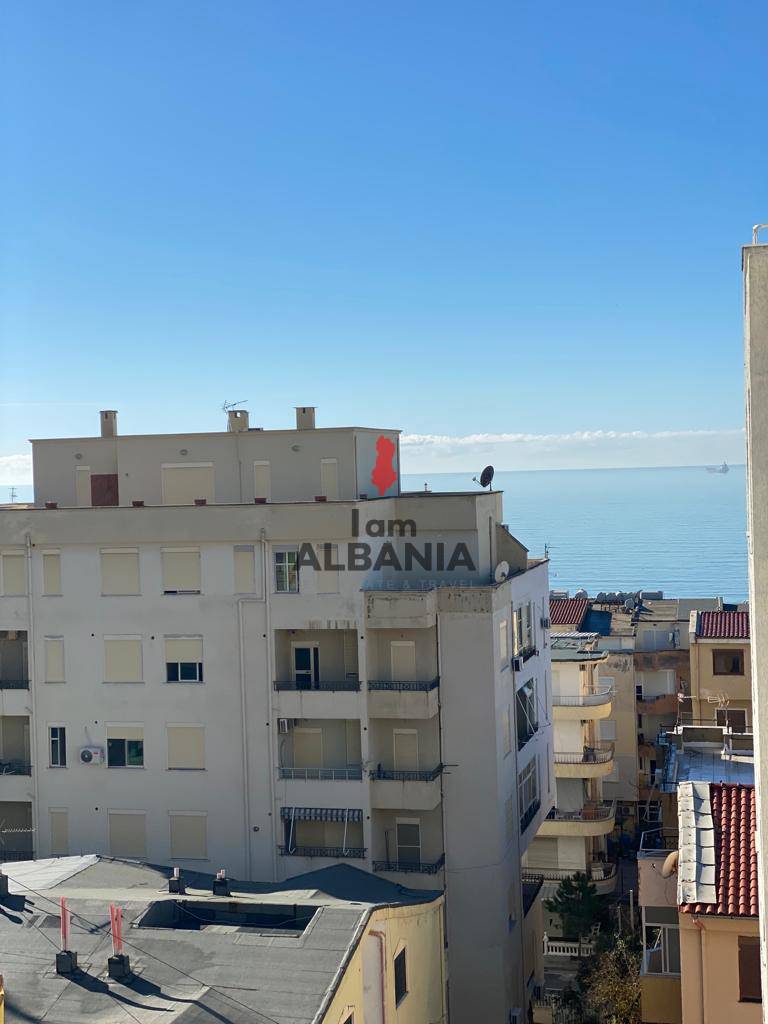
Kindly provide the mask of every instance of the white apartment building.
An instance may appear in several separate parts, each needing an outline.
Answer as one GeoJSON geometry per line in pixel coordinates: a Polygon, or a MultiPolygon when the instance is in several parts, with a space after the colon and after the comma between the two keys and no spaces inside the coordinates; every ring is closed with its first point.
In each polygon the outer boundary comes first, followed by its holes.
{"type": "Polygon", "coordinates": [[[242,879],[284,878],[344,860],[409,887],[446,890],[449,992],[452,1021],[522,1022],[541,971],[536,937],[531,940],[521,868],[526,849],[554,802],[547,562],[533,559],[503,525],[500,492],[401,493],[397,431],[354,428],[316,429],[313,409],[300,408],[295,430],[250,429],[247,412],[232,411],[226,433],[119,436],[114,412],[101,412],[101,436],[33,441],[35,505],[0,512],[0,859],[87,852],[226,872],[242,879]]]}

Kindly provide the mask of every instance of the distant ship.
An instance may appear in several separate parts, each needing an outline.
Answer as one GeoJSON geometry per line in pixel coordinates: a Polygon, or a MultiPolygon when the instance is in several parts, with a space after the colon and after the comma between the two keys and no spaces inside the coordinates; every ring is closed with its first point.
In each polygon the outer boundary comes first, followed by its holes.
{"type": "Polygon", "coordinates": [[[727,474],[730,468],[727,463],[728,462],[723,461],[722,465],[716,466],[707,466],[706,468],[708,473],[717,474],[727,474]]]}

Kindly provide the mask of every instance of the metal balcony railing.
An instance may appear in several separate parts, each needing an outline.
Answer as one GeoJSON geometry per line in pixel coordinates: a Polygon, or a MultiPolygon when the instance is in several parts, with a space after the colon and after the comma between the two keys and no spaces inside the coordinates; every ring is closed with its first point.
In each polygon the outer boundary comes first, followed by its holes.
{"type": "Polygon", "coordinates": [[[350,692],[360,691],[360,680],[330,680],[315,681],[295,680],[276,680],[273,688],[277,691],[318,691],[333,692],[337,691],[350,692]]]}
{"type": "Polygon", "coordinates": [[[586,693],[571,695],[552,694],[552,706],[573,707],[601,706],[611,702],[614,695],[614,691],[612,687],[607,687],[586,693]]]}
{"type": "Polygon", "coordinates": [[[556,764],[572,764],[607,763],[613,759],[615,746],[612,741],[601,741],[591,745],[585,745],[581,752],[574,752],[554,751],[554,760],[556,764]]]}
{"type": "Polygon", "coordinates": [[[310,781],[362,780],[362,765],[344,767],[342,768],[306,768],[280,767],[278,771],[279,777],[283,779],[310,781]]]}
{"type": "Polygon", "coordinates": [[[375,691],[414,692],[428,692],[439,686],[439,677],[430,680],[422,681],[382,680],[368,680],[368,690],[375,691]]]}
{"type": "Polygon", "coordinates": [[[429,770],[407,770],[403,771],[386,769],[379,766],[370,772],[371,779],[378,780],[386,780],[406,782],[431,782],[438,778],[443,772],[443,765],[440,764],[433,769],[429,770]]]}
{"type": "Polygon", "coordinates": [[[608,820],[616,815],[616,801],[597,804],[586,804],[583,808],[576,810],[562,810],[555,807],[548,814],[546,820],[584,822],[608,820]]]}
{"type": "Polygon", "coordinates": [[[523,834],[532,821],[533,821],[541,806],[540,800],[536,800],[531,804],[520,818],[520,830],[523,834]]]}
{"type": "Polygon", "coordinates": [[[523,647],[516,656],[522,658],[523,662],[525,662],[534,656],[538,654],[538,649],[533,645],[528,645],[530,646],[523,647]]]}
{"type": "Polygon", "coordinates": [[[0,690],[6,689],[11,690],[29,690],[29,679],[4,679],[0,678],[0,690]]]}
{"type": "Polygon", "coordinates": [[[535,724],[521,732],[518,732],[517,739],[517,747],[518,751],[522,750],[525,746],[536,734],[538,730],[538,723],[535,724]]]}
{"type": "Polygon", "coordinates": [[[31,775],[31,764],[25,762],[20,760],[14,760],[4,761],[0,760],[0,775],[22,775],[27,776],[31,775]]]}
{"type": "Polygon", "coordinates": [[[0,864],[4,863],[31,860],[35,860],[35,854],[34,850],[5,850],[0,847],[0,864]]]}
{"type": "Polygon", "coordinates": [[[435,874],[444,866],[445,858],[444,854],[433,862],[391,860],[377,861],[373,861],[373,872],[391,872],[410,873],[435,874]]]}
{"type": "Polygon", "coordinates": [[[313,858],[356,859],[363,859],[366,855],[366,848],[329,846],[289,846],[280,845],[279,850],[281,856],[289,856],[313,858]]]}
{"type": "Polygon", "coordinates": [[[571,868],[567,869],[538,868],[524,869],[521,873],[522,882],[534,881],[540,877],[546,882],[558,882],[572,878],[578,873],[585,874],[591,881],[602,881],[614,878],[618,870],[614,863],[601,863],[597,862],[589,865],[584,869],[571,868]]]}
{"type": "Polygon", "coordinates": [[[639,850],[640,855],[648,856],[661,855],[665,856],[671,851],[678,850],[679,835],[677,830],[660,826],[656,828],[647,829],[642,832],[639,850]]]}

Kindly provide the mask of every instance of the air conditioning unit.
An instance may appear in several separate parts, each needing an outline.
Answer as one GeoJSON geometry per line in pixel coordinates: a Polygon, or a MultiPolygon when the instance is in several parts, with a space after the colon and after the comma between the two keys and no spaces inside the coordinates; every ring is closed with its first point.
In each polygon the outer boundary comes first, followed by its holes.
{"type": "Polygon", "coordinates": [[[512,668],[514,672],[519,672],[523,670],[523,661],[522,657],[513,657],[511,660],[512,668]]]}
{"type": "Polygon", "coordinates": [[[293,726],[293,720],[286,718],[278,718],[278,734],[286,734],[290,731],[293,726]]]}
{"type": "Polygon", "coordinates": [[[549,617],[541,617],[541,628],[546,630],[551,628],[551,621],[549,617]]]}
{"type": "Polygon", "coordinates": [[[103,763],[104,759],[104,750],[102,747],[88,746],[80,748],[79,755],[80,763],[86,765],[99,765],[103,763]]]}

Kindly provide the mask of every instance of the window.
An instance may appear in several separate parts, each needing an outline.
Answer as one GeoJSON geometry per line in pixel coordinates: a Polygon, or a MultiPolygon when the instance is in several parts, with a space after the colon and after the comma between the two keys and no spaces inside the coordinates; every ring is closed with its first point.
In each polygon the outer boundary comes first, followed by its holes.
{"type": "Polygon", "coordinates": [[[50,834],[50,852],[51,856],[65,856],[69,854],[68,830],[68,813],[67,809],[57,809],[51,808],[49,812],[50,834]]]}
{"type": "Polygon", "coordinates": [[[168,548],[162,550],[162,561],[163,593],[168,594],[199,594],[201,590],[200,553],[199,548],[168,548]]]}
{"type": "Polygon", "coordinates": [[[269,461],[254,461],[254,498],[268,501],[271,497],[271,470],[269,461]]]}
{"type": "Polygon", "coordinates": [[[716,721],[718,725],[726,727],[737,733],[745,733],[747,730],[746,709],[716,708],[716,721]]]}
{"type": "Polygon", "coordinates": [[[116,725],[107,727],[107,767],[112,768],[118,767],[139,768],[144,767],[144,749],[143,726],[116,725]]]}
{"type": "Polygon", "coordinates": [[[539,806],[539,790],[537,764],[534,757],[518,775],[518,802],[522,831],[526,828],[539,806]]]}
{"type": "Polygon", "coordinates": [[[142,643],[140,637],[117,636],[104,638],[104,682],[143,682],[142,657],[142,643]]]}
{"type": "Polygon", "coordinates": [[[101,595],[138,595],[140,591],[139,570],[139,558],[138,549],[105,549],[100,552],[101,572],[101,595]]]}
{"type": "Polygon", "coordinates": [[[741,649],[734,650],[713,650],[713,675],[736,675],[740,676],[744,675],[744,653],[741,649]]]}
{"type": "Polygon", "coordinates": [[[635,690],[636,700],[642,701],[644,695],[643,684],[639,683],[635,685],[635,690]]]}
{"type": "Polygon", "coordinates": [[[65,682],[64,659],[64,641],[62,637],[47,637],[44,639],[45,659],[45,681],[50,683],[61,682],[65,682]]]}
{"type": "Polygon", "coordinates": [[[56,596],[61,595],[61,576],[60,553],[56,551],[42,552],[43,586],[42,593],[46,596],[56,596]]]}
{"type": "Polygon", "coordinates": [[[320,673],[319,668],[319,646],[315,644],[292,644],[294,682],[298,683],[297,689],[311,689],[313,685],[319,682],[320,673]]]}
{"type": "Polygon", "coordinates": [[[394,960],[394,971],[395,999],[396,1007],[403,1000],[408,993],[407,982],[406,950],[402,949],[397,955],[394,960]]]}
{"type": "Polygon", "coordinates": [[[516,691],[516,718],[518,751],[522,749],[535,734],[538,729],[538,720],[535,682],[533,678],[516,691]]]}
{"type": "Polygon", "coordinates": [[[203,642],[201,637],[175,638],[167,637],[165,641],[166,681],[174,683],[178,682],[203,683],[203,642]]]}
{"type": "Polygon", "coordinates": [[[76,502],[77,507],[91,507],[91,471],[89,466],[78,466],[75,470],[75,480],[76,502]]]}
{"type": "Polygon", "coordinates": [[[297,562],[297,551],[293,550],[274,551],[275,581],[275,589],[277,593],[297,593],[299,589],[299,582],[297,562]]]}
{"type": "Polygon", "coordinates": [[[420,824],[419,819],[396,819],[397,860],[402,863],[419,864],[421,859],[420,824]]]}
{"type": "Polygon", "coordinates": [[[27,593],[26,578],[26,562],[25,555],[21,552],[7,552],[0,555],[0,575],[1,593],[6,596],[23,596],[27,593]]]}
{"type": "Polygon", "coordinates": [[[170,855],[173,860],[203,860],[207,859],[207,815],[203,812],[169,812],[170,834],[170,855]]]}
{"type": "Polygon", "coordinates": [[[643,933],[644,939],[643,972],[647,974],[680,974],[679,928],[676,907],[645,907],[643,911],[643,933]]]}
{"type": "Polygon", "coordinates": [[[162,504],[167,505],[193,505],[196,500],[203,499],[210,502],[214,501],[214,469],[212,463],[188,463],[183,465],[169,464],[161,466],[162,492],[162,504]]]}
{"type": "Polygon", "coordinates": [[[64,726],[51,726],[49,729],[49,763],[50,767],[66,767],[67,763],[66,742],[66,730],[64,726]]]}
{"type": "Polygon", "coordinates": [[[338,465],[336,459],[325,458],[321,460],[321,495],[332,501],[338,500],[338,465]]]}
{"type": "Polygon", "coordinates": [[[508,622],[506,619],[499,623],[499,654],[502,667],[506,667],[509,659],[508,644],[508,622]]]}
{"type": "Polygon", "coordinates": [[[201,725],[167,725],[168,756],[168,770],[201,770],[205,768],[205,728],[201,725]]]}
{"type": "Polygon", "coordinates": [[[108,814],[110,851],[111,856],[116,857],[143,859],[146,855],[146,816],[144,811],[118,811],[110,810],[108,814]]]}
{"type": "Polygon", "coordinates": [[[235,593],[242,594],[253,594],[256,590],[255,549],[253,545],[235,545],[234,550],[234,565],[235,593]]]}
{"type": "Polygon", "coordinates": [[[762,1002],[761,987],[760,952],[759,940],[758,936],[738,936],[739,997],[741,1002],[762,1002]]]}

